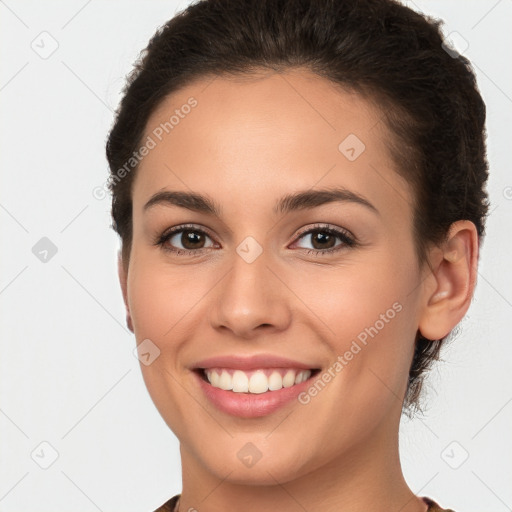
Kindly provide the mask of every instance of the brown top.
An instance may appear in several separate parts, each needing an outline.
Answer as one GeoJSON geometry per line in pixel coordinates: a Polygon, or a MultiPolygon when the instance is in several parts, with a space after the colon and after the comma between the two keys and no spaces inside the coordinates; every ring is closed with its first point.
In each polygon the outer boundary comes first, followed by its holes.
{"type": "MultiPolygon", "coordinates": [[[[173,497],[153,512],[173,512],[177,502],[181,494],[178,494],[173,497]]],[[[436,502],[431,499],[427,497],[422,497],[422,498],[428,506],[427,512],[455,512],[451,509],[444,509],[439,506],[436,502]]]]}

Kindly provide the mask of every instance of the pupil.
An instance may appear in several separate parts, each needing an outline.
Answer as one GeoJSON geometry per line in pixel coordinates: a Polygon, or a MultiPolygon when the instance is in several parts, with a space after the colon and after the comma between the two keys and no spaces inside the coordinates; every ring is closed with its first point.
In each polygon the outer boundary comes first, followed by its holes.
{"type": "MultiPolygon", "coordinates": [[[[188,230],[182,232],[182,242],[183,246],[192,249],[197,249],[197,243],[201,241],[202,236],[196,232],[188,230]]],[[[327,233],[323,232],[319,232],[312,236],[314,245],[319,242],[320,248],[331,247],[334,240],[333,236],[327,233]]]]}
{"type": "Polygon", "coordinates": [[[320,232],[313,236],[313,242],[317,241],[316,240],[316,239],[320,239],[320,248],[324,248],[328,247],[329,248],[333,246],[332,243],[329,246],[328,243],[334,241],[334,237],[332,235],[325,233],[320,232]]]}
{"type": "Polygon", "coordinates": [[[192,231],[188,230],[189,231],[183,231],[182,236],[182,241],[183,246],[190,249],[194,249],[198,248],[197,246],[197,242],[200,241],[201,237],[197,232],[192,231]]]}

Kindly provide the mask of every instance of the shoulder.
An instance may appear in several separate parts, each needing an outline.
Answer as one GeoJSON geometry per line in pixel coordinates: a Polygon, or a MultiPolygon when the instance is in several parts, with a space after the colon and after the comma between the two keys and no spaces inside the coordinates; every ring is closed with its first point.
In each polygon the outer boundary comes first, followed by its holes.
{"type": "Polygon", "coordinates": [[[154,512],[174,512],[174,509],[178,500],[181,494],[177,494],[169,500],[155,510],[154,512]]]}
{"type": "Polygon", "coordinates": [[[445,509],[440,507],[437,502],[436,502],[432,499],[428,497],[422,497],[423,500],[428,506],[427,512],[455,512],[451,509],[445,509]]]}
{"type": "MultiPolygon", "coordinates": [[[[180,494],[174,496],[155,510],[154,512],[173,512],[177,502],[180,496],[180,494]]],[[[428,512],[455,512],[451,509],[444,509],[439,506],[435,501],[428,497],[422,497],[422,498],[428,506],[428,512]]]]}

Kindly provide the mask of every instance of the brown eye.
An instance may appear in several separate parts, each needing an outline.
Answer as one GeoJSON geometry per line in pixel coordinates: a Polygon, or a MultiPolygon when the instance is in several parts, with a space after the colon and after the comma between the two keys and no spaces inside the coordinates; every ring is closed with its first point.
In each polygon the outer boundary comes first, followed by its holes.
{"type": "Polygon", "coordinates": [[[210,236],[200,228],[183,226],[175,228],[160,236],[156,243],[156,244],[161,246],[164,250],[176,253],[181,255],[196,254],[207,248],[212,247],[214,245],[210,236]]]}
{"type": "Polygon", "coordinates": [[[333,253],[346,248],[357,246],[356,240],[347,232],[337,229],[329,227],[318,226],[304,232],[300,235],[298,244],[300,248],[309,249],[304,243],[304,240],[312,246],[307,253],[313,253],[317,255],[333,253]]]}
{"type": "Polygon", "coordinates": [[[316,249],[328,249],[334,247],[336,244],[336,236],[325,232],[318,231],[310,234],[313,247],[316,249]]]}
{"type": "Polygon", "coordinates": [[[181,233],[180,241],[184,248],[192,250],[204,247],[205,240],[205,236],[197,231],[189,230],[183,230],[181,233]]]}

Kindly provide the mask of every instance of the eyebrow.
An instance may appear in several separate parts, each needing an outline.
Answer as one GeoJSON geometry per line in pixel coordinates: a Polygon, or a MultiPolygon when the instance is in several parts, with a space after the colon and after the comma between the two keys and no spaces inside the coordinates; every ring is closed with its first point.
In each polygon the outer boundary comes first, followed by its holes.
{"type": "MultiPolygon", "coordinates": [[[[286,195],[279,199],[276,203],[273,210],[275,214],[279,213],[284,214],[299,210],[314,208],[326,204],[334,202],[346,202],[359,204],[364,206],[378,215],[380,215],[379,211],[371,202],[361,195],[345,188],[327,188],[323,189],[307,190],[286,195]]],[[[176,206],[197,212],[216,216],[220,218],[222,210],[219,204],[209,197],[198,193],[178,191],[163,190],[156,193],[150,198],[144,206],[143,210],[146,211],[158,205],[171,206],[176,206]]]]}

